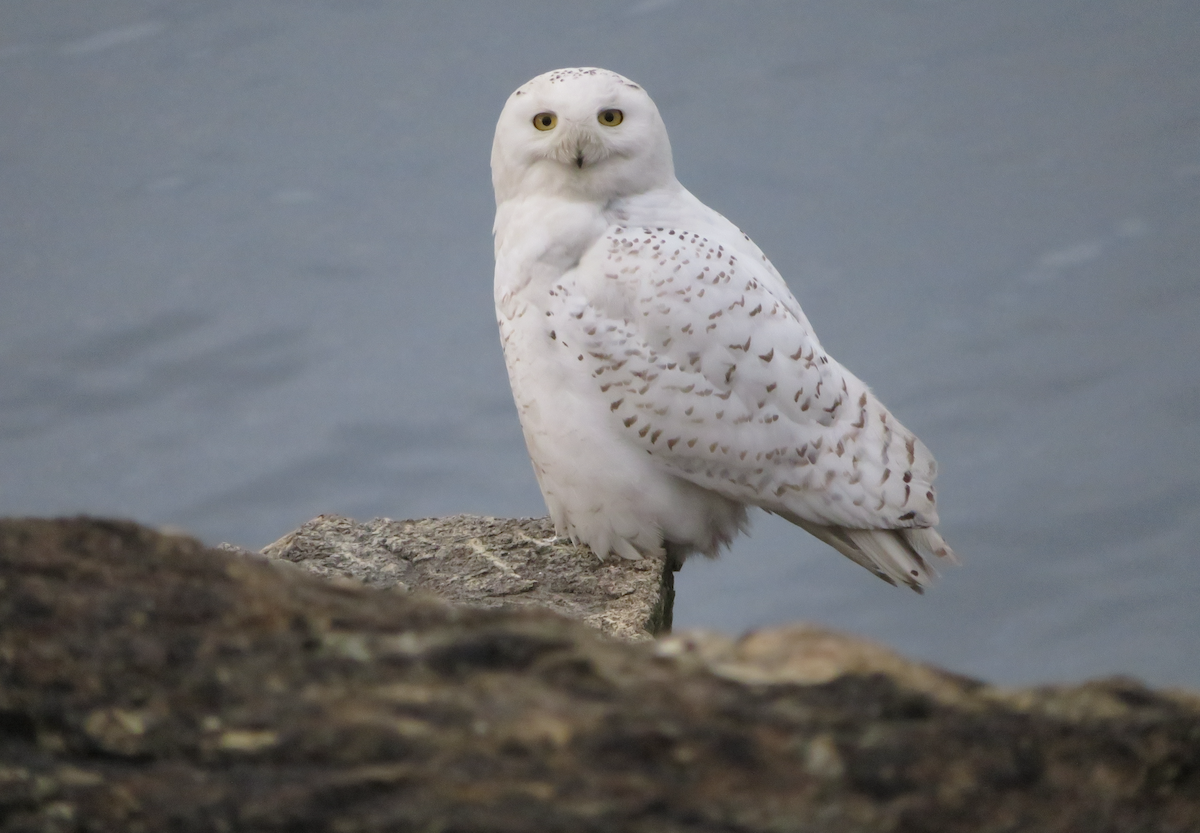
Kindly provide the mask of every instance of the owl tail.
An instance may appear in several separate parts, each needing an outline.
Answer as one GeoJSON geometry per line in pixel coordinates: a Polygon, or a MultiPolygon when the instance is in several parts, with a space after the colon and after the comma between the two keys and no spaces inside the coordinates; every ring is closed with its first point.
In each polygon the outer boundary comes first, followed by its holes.
{"type": "Polygon", "coordinates": [[[954,564],[958,563],[957,557],[937,531],[931,528],[893,529],[856,529],[815,524],[786,514],[787,519],[892,585],[905,584],[919,593],[938,575],[930,564],[935,556],[954,564]]]}

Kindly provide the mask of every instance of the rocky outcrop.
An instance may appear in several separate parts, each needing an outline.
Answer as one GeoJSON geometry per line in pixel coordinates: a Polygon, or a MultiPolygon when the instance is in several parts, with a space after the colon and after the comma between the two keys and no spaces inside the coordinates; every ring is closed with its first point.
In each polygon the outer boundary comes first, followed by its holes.
{"type": "Polygon", "coordinates": [[[270,559],[206,549],[194,541],[115,521],[0,521],[0,830],[611,831],[1089,831],[1191,831],[1200,829],[1200,705],[1191,695],[1151,690],[1131,680],[1108,680],[1077,687],[1006,692],[903,660],[881,648],[814,629],[793,628],[732,639],[681,634],[654,642],[620,642],[546,610],[458,607],[425,595],[325,580],[270,559]]]}
{"type": "Polygon", "coordinates": [[[395,521],[385,518],[362,523],[336,515],[322,515],[263,549],[262,555],[291,562],[321,576],[350,578],[377,588],[429,593],[449,602],[477,607],[542,608],[585,623],[610,636],[628,640],[647,639],[670,628],[673,597],[673,575],[662,558],[646,557],[636,563],[614,557],[602,562],[587,549],[557,538],[549,519],[502,519],[465,515],[442,518],[395,521]]]}

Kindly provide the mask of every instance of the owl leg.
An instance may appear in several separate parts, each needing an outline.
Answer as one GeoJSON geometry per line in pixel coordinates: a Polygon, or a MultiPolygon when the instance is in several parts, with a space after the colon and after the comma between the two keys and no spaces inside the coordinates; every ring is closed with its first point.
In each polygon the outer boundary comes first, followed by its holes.
{"type": "Polygon", "coordinates": [[[688,555],[690,555],[695,549],[689,546],[670,541],[664,541],[664,548],[668,567],[670,572],[678,572],[681,568],[688,555]]]}

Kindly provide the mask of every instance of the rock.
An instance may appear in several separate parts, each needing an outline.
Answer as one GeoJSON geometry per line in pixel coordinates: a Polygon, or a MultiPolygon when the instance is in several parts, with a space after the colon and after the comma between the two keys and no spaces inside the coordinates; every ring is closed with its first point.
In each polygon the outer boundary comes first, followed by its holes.
{"type": "Polygon", "coordinates": [[[623,643],[546,610],[457,607],[429,597],[324,580],[274,560],[206,549],[196,541],[118,522],[78,519],[0,521],[0,830],[610,831],[887,831],[1158,832],[1200,830],[1200,702],[1191,694],[1151,690],[1130,679],[1010,692],[910,663],[881,648],[814,629],[779,629],[738,639],[684,634],[659,642],[623,643]]]}
{"type": "Polygon", "coordinates": [[[322,515],[261,550],[264,556],[289,561],[321,576],[351,578],[372,586],[431,593],[444,600],[476,607],[533,607],[551,610],[589,625],[611,636],[628,640],[647,639],[670,628],[673,597],[673,573],[662,558],[644,557],[640,562],[613,558],[602,562],[587,549],[557,538],[549,519],[503,519],[466,515],[431,519],[394,521],[385,518],[362,523],[336,515],[322,515]]]}

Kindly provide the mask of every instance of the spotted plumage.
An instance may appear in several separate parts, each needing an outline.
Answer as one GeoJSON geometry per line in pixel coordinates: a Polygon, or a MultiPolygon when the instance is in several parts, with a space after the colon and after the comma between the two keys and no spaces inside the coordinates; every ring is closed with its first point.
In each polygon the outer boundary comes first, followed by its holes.
{"type": "Polygon", "coordinates": [[[932,578],[932,557],[955,558],[936,530],[935,463],[927,448],[889,413],[860,380],[826,354],[783,278],[748,236],[685,190],[675,179],[668,136],[655,105],[639,86],[615,73],[598,69],[563,69],[537,77],[511,95],[497,126],[491,161],[497,202],[495,301],[510,381],[538,482],[558,532],[587,544],[602,558],[613,552],[628,559],[666,549],[677,559],[697,551],[713,556],[746,524],[746,508],[755,506],[785,517],[889,582],[920,588],[932,578]]]}

